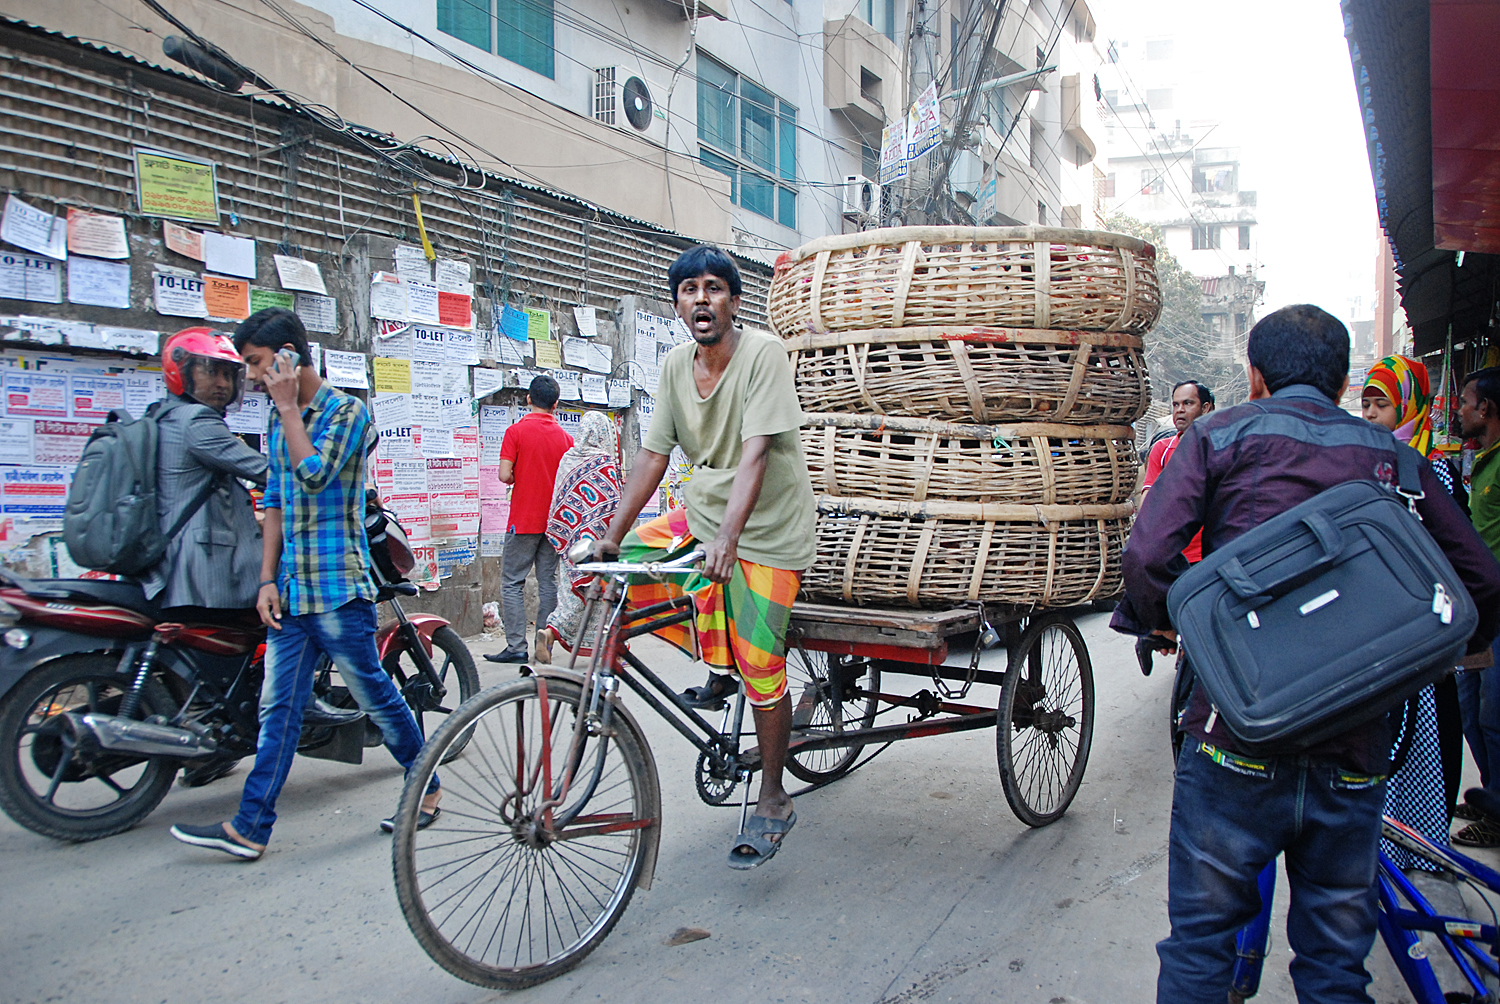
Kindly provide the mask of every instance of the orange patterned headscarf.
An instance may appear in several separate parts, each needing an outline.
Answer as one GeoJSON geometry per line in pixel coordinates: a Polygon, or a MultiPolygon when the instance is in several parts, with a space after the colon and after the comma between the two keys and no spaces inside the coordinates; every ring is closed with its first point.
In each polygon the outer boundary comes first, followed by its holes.
{"type": "Polygon", "coordinates": [[[1399,415],[1394,435],[1410,445],[1424,456],[1430,456],[1436,451],[1430,414],[1431,397],[1429,376],[1424,363],[1399,355],[1393,355],[1382,359],[1371,367],[1366,379],[1363,394],[1374,390],[1388,398],[1398,409],[1399,415]]]}

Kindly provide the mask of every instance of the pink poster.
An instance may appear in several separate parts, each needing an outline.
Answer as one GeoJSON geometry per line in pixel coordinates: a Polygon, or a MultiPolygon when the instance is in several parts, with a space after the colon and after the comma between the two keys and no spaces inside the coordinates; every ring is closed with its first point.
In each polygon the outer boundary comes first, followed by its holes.
{"type": "Polygon", "coordinates": [[[497,535],[504,534],[507,528],[509,509],[509,487],[501,482],[498,477],[498,468],[491,466],[480,467],[480,532],[487,535],[492,534],[497,535]]]}

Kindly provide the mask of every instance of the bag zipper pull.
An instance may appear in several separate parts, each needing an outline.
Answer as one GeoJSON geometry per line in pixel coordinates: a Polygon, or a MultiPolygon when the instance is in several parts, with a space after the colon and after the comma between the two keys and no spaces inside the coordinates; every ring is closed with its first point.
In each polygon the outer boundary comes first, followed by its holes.
{"type": "Polygon", "coordinates": [[[1434,615],[1441,615],[1443,611],[1446,600],[1446,592],[1444,586],[1440,583],[1435,583],[1431,611],[1434,615]]]}
{"type": "Polygon", "coordinates": [[[1206,721],[1205,730],[1205,734],[1211,734],[1215,726],[1219,712],[1216,706],[1211,704],[1211,713],[1206,721]]]}

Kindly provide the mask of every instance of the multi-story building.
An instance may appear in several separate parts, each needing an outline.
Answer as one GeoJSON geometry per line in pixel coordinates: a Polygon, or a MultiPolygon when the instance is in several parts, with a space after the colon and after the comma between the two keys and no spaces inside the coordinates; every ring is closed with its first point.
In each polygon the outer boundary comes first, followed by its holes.
{"type": "Polygon", "coordinates": [[[1203,319],[1230,359],[1243,362],[1244,337],[1255,320],[1255,308],[1263,297],[1264,283],[1257,278],[1257,194],[1242,187],[1240,149],[1225,144],[1227,128],[1216,121],[1183,117],[1196,111],[1180,100],[1188,83],[1175,56],[1176,41],[1171,35],[1113,38],[1106,43],[1106,66],[1102,72],[1108,165],[1103,186],[1108,211],[1124,213],[1160,229],[1166,249],[1203,283],[1203,319]]]}

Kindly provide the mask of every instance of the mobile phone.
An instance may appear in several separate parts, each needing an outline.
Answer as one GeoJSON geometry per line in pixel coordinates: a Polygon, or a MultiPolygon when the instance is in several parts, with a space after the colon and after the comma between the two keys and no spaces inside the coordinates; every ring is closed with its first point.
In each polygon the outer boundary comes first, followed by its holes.
{"type": "Polygon", "coordinates": [[[299,357],[297,353],[289,349],[283,348],[277,352],[277,359],[281,365],[280,368],[287,372],[295,372],[299,362],[299,357]]]}

